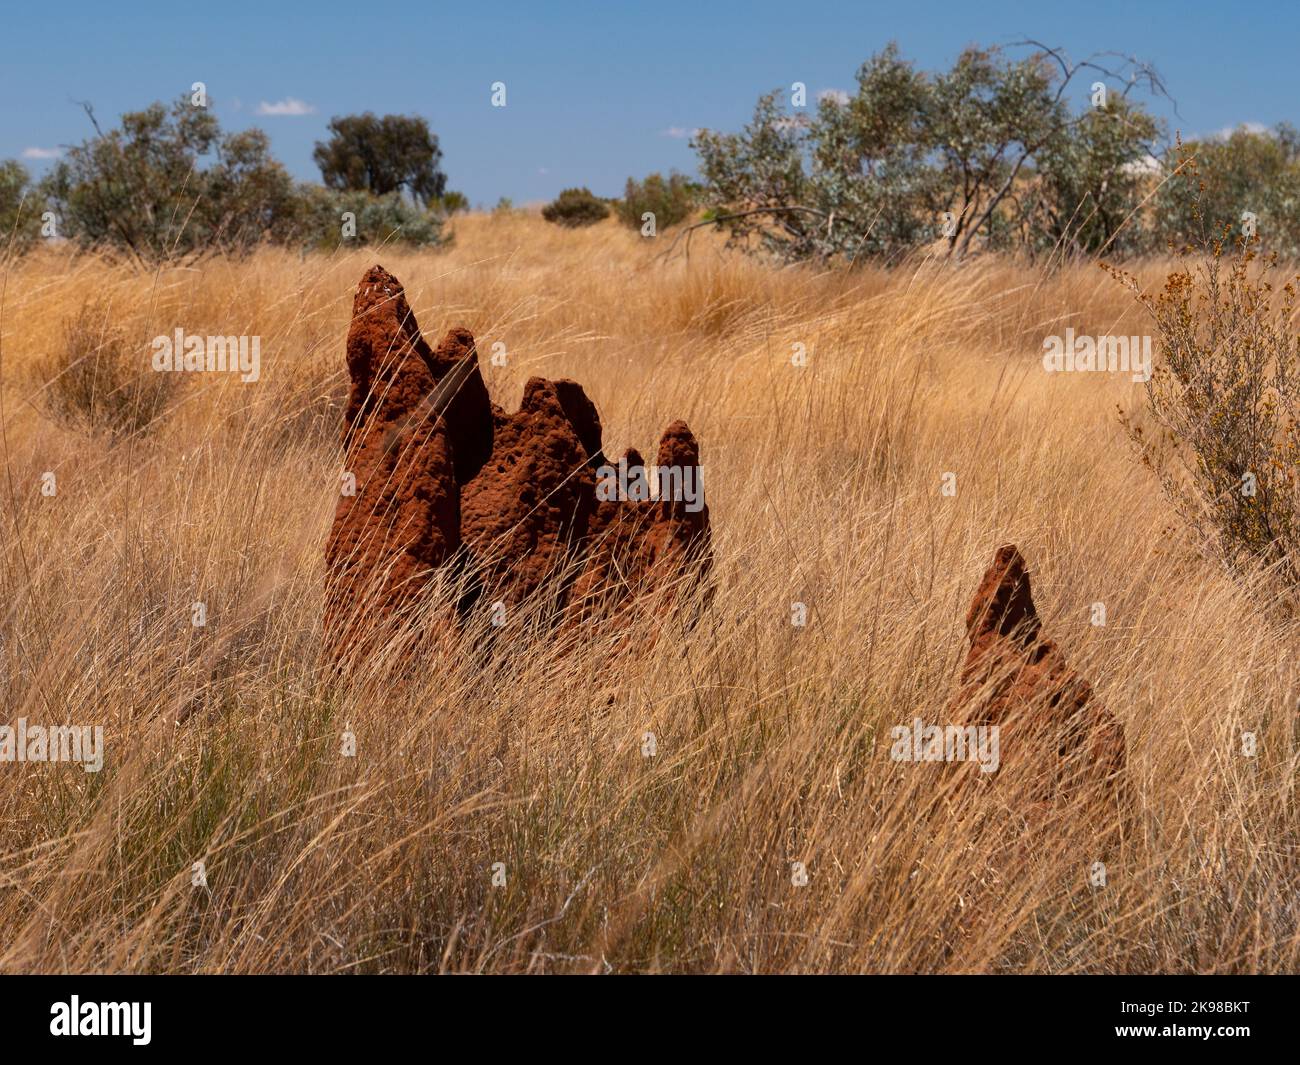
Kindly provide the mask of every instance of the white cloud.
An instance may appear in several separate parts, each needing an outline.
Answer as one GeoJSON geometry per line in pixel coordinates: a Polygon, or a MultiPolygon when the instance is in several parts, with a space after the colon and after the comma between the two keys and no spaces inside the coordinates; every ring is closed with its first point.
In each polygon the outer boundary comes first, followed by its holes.
{"type": "Polygon", "coordinates": [[[61,149],[56,148],[28,147],[21,152],[23,159],[44,160],[58,158],[61,154],[61,149]]]}
{"type": "Polygon", "coordinates": [[[286,97],[285,99],[272,103],[261,101],[256,108],[257,115],[276,116],[302,116],[316,113],[316,108],[312,105],[293,97],[286,97]]]}
{"type": "Polygon", "coordinates": [[[1162,169],[1160,161],[1153,155],[1147,153],[1144,157],[1124,164],[1121,169],[1125,174],[1138,175],[1157,173],[1162,169]]]}
{"type": "Polygon", "coordinates": [[[1267,132],[1267,126],[1258,122],[1250,121],[1240,123],[1235,126],[1226,126],[1207,136],[1206,140],[1228,140],[1234,132],[1240,129],[1252,134],[1259,134],[1267,132]]]}
{"type": "Polygon", "coordinates": [[[690,129],[683,127],[675,126],[671,126],[661,131],[660,135],[674,139],[684,139],[695,136],[699,129],[690,129]]]}
{"type": "Polygon", "coordinates": [[[817,100],[830,100],[841,106],[849,104],[850,96],[846,91],[834,88],[821,89],[817,94],[817,100]]]}

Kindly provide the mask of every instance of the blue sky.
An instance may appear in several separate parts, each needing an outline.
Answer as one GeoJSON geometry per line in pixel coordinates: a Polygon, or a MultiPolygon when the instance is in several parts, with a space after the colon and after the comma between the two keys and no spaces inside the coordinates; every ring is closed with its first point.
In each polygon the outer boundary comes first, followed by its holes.
{"type": "Polygon", "coordinates": [[[0,87],[0,158],[18,157],[37,175],[50,165],[45,153],[84,139],[91,129],[77,101],[91,101],[103,126],[155,100],[172,100],[196,81],[205,81],[223,128],[259,126],[270,134],[274,153],[299,178],[318,179],[310,153],[331,115],[367,111],[423,114],[439,136],[450,185],[482,205],[507,195],[519,203],[549,198],[565,186],[585,184],[600,195],[618,195],[627,176],[695,167],[686,136],[693,127],[740,128],[761,92],[802,80],[810,90],[851,89],[858,65],[892,39],[924,69],[946,67],[965,44],[1005,44],[1029,36],[1065,48],[1076,58],[1104,49],[1133,54],[1157,66],[1179,106],[1152,105],[1187,136],[1248,122],[1300,121],[1300,4],[1079,0],[1068,3],[785,2],[523,3],[483,0],[368,3],[186,2],[121,4],[67,0],[56,5],[29,4],[5,11],[0,87]],[[490,85],[506,83],[507,107],[490,106],[490,85]]]}

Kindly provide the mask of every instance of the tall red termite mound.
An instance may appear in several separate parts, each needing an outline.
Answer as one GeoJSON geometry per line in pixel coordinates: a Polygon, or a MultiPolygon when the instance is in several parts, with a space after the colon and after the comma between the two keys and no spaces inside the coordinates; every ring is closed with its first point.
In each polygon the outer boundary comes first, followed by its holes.
{"type": "MultiPolygon", "coordinates": [[[[711,566],[709,512],[701,497],[699,508],[694,510],[688,500],[661,493],[660,498],[649,500],[605,500],[598,502],[590,525],[590,549],[569,596],[570,622],[581,622],[636,603],[642,593],[668,573],[705,573],[711,566]]],[[[698,444],[685,422],[675,421],[663,432],[654,469],[701,469],[698,444]]],[[[623,460],[623,468],[646,468],[639,452],[630,448],[623,460]]],[[[660,600],[661,607],[669,605],[674,597],[667,595],[660,600]]]]}
{"type": "Polygon", "coordinates": [[[1035,801],[1046,802],[1084,792],[1117,794],[1121,788],[1125,762],[1125,739],[1122,725],[1096,701],[1091,687],[1068,664],[1056,644],[1043,636],[1024,559],[1013,544],[998,548],[966,615],[966,624],[971,646],[962,670],[959,689],[950,707],[954,719],[969,725],[999,725],[1003,768],[996,774],[1025,780],[1035,801]]]}
{"type": "MultiPolygon", "coordinates": [[[[489,401],[470,332],[453,328],[434,350],[424,341],[399,281],[378,265],[364,275],[356,294],[346,351],[351,385],[344,421],[345,471],[355,477],[355,493],[341,496],[326,549],[326,636],[332,655],[342,657],[419,603],[438,572],[460,573],[479,598],[518,604],[546,587],[555,598],[545,606],[551,616],[571,622],[605,617],[657,584],[701,578],[710,562],[708,511],[701,498],[621,498],[597,487],[610,482],[603,453],[601,421],[594,405],[575,381],[531,378],[518,411],[511,415],[489,401]]],[[[659,465],[699,468],[699,448],[687,425],[672,422],[659,445],[659,465]]],[[[434,615],[451,623],[451,606],[434,615]]]]}
{"type": "Polygon", "coordinates": [[[352,323],[347,340],[347,359],[351,386],[344,417],[345,477],[326,551],[328,579],[324,625],[331,650],[337,657],[362,640],[374,617],[394,617],[415,600],[433,570],[451,560],[461,545],[456,455],[471,456],[486,443],[474,437],[475,405],[487,410],[487,397],[472,348],[455,350],[445,342],[435,355],[417,330],[401,285],[378,265],[364,275],[354,298],[352,323]],[[473,380],[441,418],[427,417],[430,394],[458,359],[473,365],[473,380]]]}
{"type": "Polygon", "coordinates": [[[475,553],[486,582],[502,601],[520,602],[569,568],[585,541],[594,504],[593,448],[599,454],[599,422],[593,406],[575,382],[528,379],[519,411],[512,415],[497,408],[493,410],[493,446],[489,460],[462,491],[462,534],[467,547],[475,553]],[[560,396],[563,391],[595,420],[595,439],[585,442],[560,396]]]}

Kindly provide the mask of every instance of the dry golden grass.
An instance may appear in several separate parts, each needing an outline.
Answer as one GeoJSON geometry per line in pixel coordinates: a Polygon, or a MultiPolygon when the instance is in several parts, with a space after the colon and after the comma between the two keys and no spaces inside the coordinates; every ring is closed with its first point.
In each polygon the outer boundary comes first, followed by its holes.
{"type": "Polygon", "coordinates": [[[1128,445],[1115,408],[1141,409],[1140,386],[1106,375],[1045,375],[1039,361],[1046,332],[1148,332],[1118,286],[1094,267],[1045,275],[1002,262],[848,274],[772,269],[697,241],[690,261],[656,262],[647,243],[612,222],[574,233],[519,215],[460,219],[453,249],[435,254],[367,250],[305,259],[277,251],[148,274],[48,251],[7,268],[0,325],[3,487],[0,521],[0,720],[104,725],[105,767],[0,763],[0,971],[701,971],[1078,972],[1295,970],[1299,956],[1294,623],[1278,620],[1174,531],[1170,507],[1128,445]],[[485,369],[495,399],[513,409],[530,374],[579,379],[600,408],[610,451],[651,446],[666,422],[684,416],[701,439],[716,537],[718,593],[704,625],[627,652],[608,634],[566,656],[522,626],[496,654],[434,657],[403,682],[376,670],[331,682],[320,658],[323,547],[337,494],[344,341],[355,281],[377,259],[402,280],[426,334],[464,323],[485,355],[503,341],[510,367],[485,369]],[[1010,539],[1027,555],[1047,630],[1126,728],[1137,816],[1122,848],[1105,843],[1105,826],[1063,816],[1031,832],[1015,822],[1016,796],[992,791],[957,821],[930,768],[889,761],[889,727],[918,717],[941,723],[965,646],[961,618],[995,546],[1010,539]],[[188,374],[148,430],[115,438],[51,416],[39,370],[66,340],[67,323],[92,297],[138,345],[141,375],[148,375],[149,337],[174,330],[262,336],[260,382],[188,374]],[[1258,756],[1240,755],[1241,731],[1258,733],[1258,756]],[[791,625],[791,603],[809,604],[808,626],[791,625]],[[955,499],[939,494],[943,472],[959,475],[955,499]],[[344,728],[356,733],[357,757],[340,755],[344,728]],[[208,626],[191,626],[193,602],[207,603],[208,626]],[[1108,625],[1090,625],[1092,602],[1106,603],[1108,625]],[[57,496],[40,494],[42,472],[57,474],[57,496]],[[1095,861],[1109,871],[1104,889],[1088,884],[1095,861]],[[791,366],[793,344],[807,345],[809,366],[791,366]],[[792,884],[791,863],[807,863],[808,885],[792,884]],[[206,864],[207,889],[190,884],[196,861],[206,864]],[[657,756],[641,756],[644,733],[656,734],[657,756]]]}

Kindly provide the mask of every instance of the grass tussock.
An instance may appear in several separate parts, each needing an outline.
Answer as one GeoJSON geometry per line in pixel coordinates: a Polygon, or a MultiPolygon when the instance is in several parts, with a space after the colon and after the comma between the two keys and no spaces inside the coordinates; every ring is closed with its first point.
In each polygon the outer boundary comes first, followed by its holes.
{"type": "Polygon", "coordinates": [[[521,214],[458,219],[455,245],[437,254],[366,250],[305,258],[278,251],[144,275],[99,259],[45,252],[6,267],[1,334],[0,720],[103,725],[105,768],[0,762],[0,971],[322,972],[485,971],[1255,972],[1296,970],[1299,952],[1295,622],[1261,609],[1251,575],[1234,577],[1187,542],[1155,475],[1138,461],[1115,408],[1141,419],[1141,386],[1120,375],[1043,373],[1044,334],[1149,332],[1128,294],[1095,267],[1044,274],[996,261],[846,273],[770,269],[697,242],[690,261],[656,262],[645,239],[611,220],[573,232],[521,214]],[[493,398],[513,409],[529,375],[576,377],[600,407],[608,452],[650,447],[668,421],[683,416],[701,440],[715,530],[717,596],[692,631],[601,633],[568,652],[527,623],[431,649],[404,673],[385,658],[334,681],[321,658],[322,552],[339,486],[338,418],[346,384],[343,348],[355,282],[376,259],[400,278],[427,334],[461,323],[476,334],[493,398]],[[965,645],[961,617],[995,546],[1014,540],[1028,559],[1046,629],[1126,729],[1136,813],[1126,839],[1065,814],[1028,828],[1012,793],[987,789],[957,819],[940,775],[889,759],[889,728],[916,718],[942,723],[965,645]],[[261,336],[261,380],[197,373],[107,445],[81,421],[52,416],[46,361],[66,348],[65,326],[94,297],[143,373],[150,337],[175,330],[261,336]],[[1256,733],[1257,755],[1241,755],[1241,732],[1256,733]],[[502,342],[507,365],[486,358],[502,342]]]}
{"type": "Polygon", "coordinates": [[[145,431],[165,410],[176,390],[177,377],[153,372],[149,361],[139,359],[140,338],[135,323],[123,322],[111,304],[91,298],[64,321],[63,344],[35,364],[32,376],[39,397],[51,417],[86,431],[107,436],[110,441],[145,431]]]}

